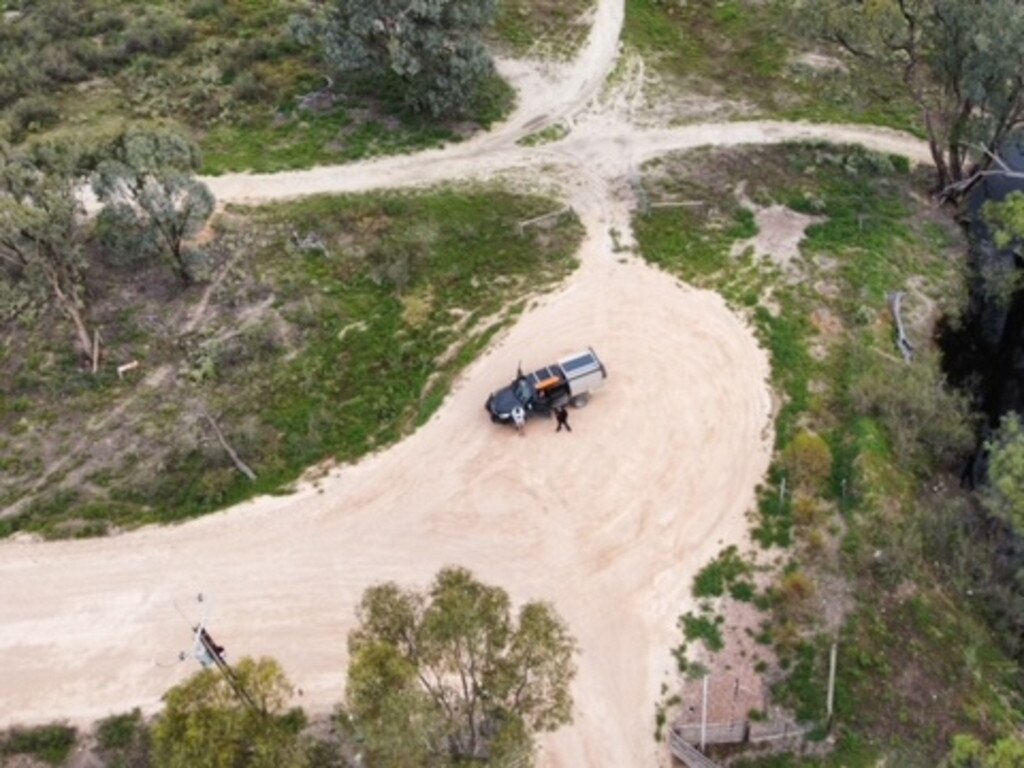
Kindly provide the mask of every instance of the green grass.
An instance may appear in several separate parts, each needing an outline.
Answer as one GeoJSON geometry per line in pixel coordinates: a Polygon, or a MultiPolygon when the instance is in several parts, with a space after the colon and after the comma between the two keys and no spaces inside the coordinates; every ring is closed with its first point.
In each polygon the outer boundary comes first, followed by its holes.
{"type": "Polygon", "coordinates": [[[557,123],[537,132],[528,135],[518,140],[517,144],[524,146],[536,146],[560,141],[570,134],[570,129],[563,123],[557,123]]]}
{"type": "MultiPolygon", "coordinates": [[[[880,597],[873,591],[850,619],[839,638],[836,693],[836,753],[812,765],[833,766],[872,766],[884,754],[895,764],[924,768],[940,764],[954,733],[970,729],[987,740],[1011,728],[1020,715],[1011,710],[999,692],[1015,689],[1014,670],[991,642],[989,633],[963,610],[937,591],[926,589],[909,598],[880,597]]],[[[789,659],[791,674],[775,693],[779,700],[790,705],[801,720],[824,725],[829,638],[818,637],[802,643],[789,659]]]]}
{"type": "MultiPolygon", "coordinates": [[[[953,734],[964,730],[988,739],[1020,720],[1021,707],[1014,680],[1018,670],[995,646],[992,632],[971,615],[971,603],[957,600],[952,585],[941,583],[920,543],[927,503],[919,496],[941,465],[927,449],[924,461],[896,448],[899,424],[862,399],[865,386],[881,381],[910,381],[894,351],[885,294],[906,286],[910,278],[938,306],[953,306],[962,285],[956,229],[922,203],[928,179],[915,176],[902,161],[849,148],[784,144],[776,148],[700,151],[655,162],[648,166],[643,185],[650,200],[686,198],[705,201],[703,209],[653,209],[637,214],[635,229],[641,253],[652,262],[701,287],[720,291],[733,308],[749,317],[772,362],[772,382],[781,404],[776,416],[776,450],[780,455],[795,435],[806,428],[825,437],[833,456],[832,472],[814,502],[825,510],[823,521],[794,524],[794,489],[780,460],[774,463],[760,489],[754,539],[766,547],[786,547],[785,560],[819,586],[816,573],[845,580],[855,592],[854,606],[841,635],[834,752],[821,758],[770,757],[747,765],[875,766],[881,759],[892,765],[931,766],[938,764],[953,734]],[[734,242],[750,236],[749,227],[732,235],[740,208],[733,191],[742,179],[747,196],[758,205],[780,204],[824,218],[808,230],[793,272],[787,273],[767,262],[729,255],[734,242]],[[838,551],[823,558],[811,549],[812,538],[838,537],[838,551]]],[[[823,736],[829,644],[813,617],[776,604],[777,613],[762,640],[774,642],[788,675],[774,694],[802,720],[818,724],[814,736],[823,736]]],[[[727,566],[717,561],[699,573],[693,587],[696,595],[712,597],[730,591],[727,566]]],[[[683,631],[694,638],[718,629],[709,615],[691,616],[683,631]]],[[[901,440],[910,446],[931,440],[929,428],[901,440]]],[[[915,366],[936,365],[925,353],[915,366]]],[[[771,602],[752,594],[760,607],[771,602]]],[[[937,397],[930,388],[919,397],[937,397]]]]}
{"type": "Polygon", "coordinates": [[[150,732],[140,710],[136,709],[129,712],[104,718],[96,724],[94,732],[98,756],[102,758],[103,764],[109,768],[132,768],[132,766],[147,766],[151,764],[150,751],[150,732]]]}
{"type": "Polygon", "coordinates": [[[594,4],[594,0],[504,0],[500,5],[498,18],[492,34],[497,43],[510,49],[514,55],[539,55],[569,58],[574,54],[585,39],[590,25],[579,22],[594,4]]]}
{"type": "MultiPolygon", "coordinates": [[[[735,546],[731,546],[722,551],[717,558],[702,569],[695,578],[692,592],[694,597],[701,598],[722,596],[727,590],[731,590],[738,585],[750,583],[740,581],[740,577],[747,575],[752,571],[751,566],[742,559],[735,546]]],[[[747,593],[747,587],[741,587],[740,592],[747,593]]]]}
{"type": "MultiPolygon", "coordinates": [[[[39,58],[56,79],[37,82],[19,76],[15,90],[0,87],[0,120],[12,126],[15,141],[30,140],[50,133],[71,134],[81,139],[108,134],[130,122],[163,124],[190,135],[202,146],[208,175],[247,170],[266,172],[346,162],[376,155],[409,152],[456,141],[476,129],[485,129],[510,111],[515,96],[510,86],[495,75],[487,81],[461,117],[440,122],[413,115],[405,108],[398,78],[346,76],[328,100],[304,109],[301,97],[324,88],[326,69],[315,46],[300,46],[289,29],[289,17],[308,6],[303,0],[270,0],[263,2],[167,0],[142,5],[121,0],[82,0],[58,32],[19,35],[0,28],[0,51],[9,50],[14,62],[21,51],[39,58]]],[[[0,68],[7,61],[0,52],[0,68]]]]}
{"type": "Polygon", "coordinates": [[[402,123],[408,130],[396,131],[374,121],[354,125],[342,109],[327,114],[313,115],[292,115],[280,124],[265,122],[242,126],[219,126],[205,135],[202,142],[205,174],[216,175],[243,169],[261,173],[270,173],[322,164],[346,162],[375,155],[414,151],[439,146],[456,138],[450,130],[421,121],[402,123]]]}
{"type": "MultiPolygon", "coordinates": [[[[216,175],[241,170],[268,173],[325,164],[349,162],[374,156],[407,153],[440,146],[461,140],[451,124],[408,113],[403,107],[394,83],[372,79],[361,82],[353,98],[322,113],[303,112],[290,107],[275,114],[267,114],[242,123],[219,125],[206,132],[201,141],[205,173],[216,175]],[[372,97],[379,105],[376,116],[352,117],[360,105],[372,97]]],[[[467,121],[476,123],[484,130],[508,113],[514,100],[514,91],[505,81],[495,76],[483,86],[467,116],[467,121]]]]}
{"type": "MultiPolygon", "coordinates": [[[[251,209],[231,208],[213,247],[223,254],[245,253],[245,270],[233,278],[232,292],[218,294],[212,308],[219,320],[188,340],[152,338],[150,353],[178,371],[151,407],[138,403],[142,420],[131,433],[153,436],[138,445],[139,455],[116,453],[108,466],[90,471],[88,483],[62,489],[59,477],[18,516],[0,521],[0,536],[23,530],[54,536],[100,535],[109,528],[187,519],[261,493],[278,492],[325,457],[349,462],[406,436],[435,413],[455,377],[522,308],[527,297],[558,283],[575,265],[574,253],[583,231],[573,215],[520,236],[515,223],[558,208],[558,202],[491,189],[318,198],[251,209]],[[203,402],[240,455],[257,473],[256,483],[243,478],[191,410],[195,401],[203,402]],[[235,304],[249,296],[272,296],[272,306],[260,321],[238,329],[235,304]],[[327,250],[299,251],[293,243],[293,234],[316,232],[327,250]],[[155,468],[147,451],[170,445],[155,468]],[[193,428],[204,440],[175,438],[193,428]]],[[[103,412],[132,394],[132,385],[112,377],[93,382],[73,368],[47,386],[25,371],[9,393],[16,399],[28,395],[60,425],[62,409],[78,413],[103,412]],[[91,403],[92,388],[104,397],[91,403]]],[[[2,422],[16,424],[22,415],[13,411],[2,422]]]]}
{"type": "Polygon", "coordinates": [[[716,652],[725,648],[721,630],[722,617],[700,614],[687,613],[679,618],[679,624],[683,631],[685,639],[689,642],[701,640],[709,651],[716,652]]]}
{"type": "Polygon", "coordinates": [[[744,103],[753,108],[753,115],[821,121],[858,122],[915,130],[917,113],[910,101],[900,92],[878,92],[878,83],[853,71],[815,69],[794,63],[794,55],[813,46],[798,35],[799,20],[793,17],[794,4],[780,0],[757,2],[746,0],[691,0],[683,4],[656,0],[628,0],[625,13],[624,43],[642,54],[649,63],[670,80],[664,87],[669,98],[677,82],[689,91],[715,99],[744,103]]]}
{"type": "Polygon", "coordinates": [[[60,765],[66,760],[75,744],[77,732],[75,728],[60,723],[29,728],[16,727],[0,734],[0,755],[10,757],[21,755],[30,756],[50,765],[60,765]]]}

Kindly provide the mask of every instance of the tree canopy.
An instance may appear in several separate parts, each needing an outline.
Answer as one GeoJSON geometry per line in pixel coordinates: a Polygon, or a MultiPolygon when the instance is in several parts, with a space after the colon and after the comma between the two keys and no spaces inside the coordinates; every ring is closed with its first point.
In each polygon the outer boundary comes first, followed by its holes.
{"type": "Polygon", "coordinates": [[[300,710],[284,711],[293,691],[278,664],[270,658],[259,659],[243,658],[234,667],[234,673],[240,686],[257,705],[258,711],[244,703],[219,671],[211,668],[201,671],[165,694],[166,707],[153,728],[153,763],[156,768],[192,768],[196,766],[215,768],[299,768],[305,764],[305,754],[299,741],[299,732],[306,722],[300,710]]]}
{"type": "Polygon", "coordinates": [[[354,730],[363,739],[374,766],[408,766],[446,764],[458,760],[488,759],[493,766],[530,756],[534,732],[552,730],[571,721],[570,685],[574,675],[575,643],[561,619],[548,604],[534,602],[524,605],[513,620],[508,594],[504,590],[481,583],[466,569],[451,567],[441,570],[426,595],[389,583],[367,589],[358,609],[360,625],[349,637],[350,662],[347,691],[347,712],[354,730]]]}
{"type": "Polygon", "coordinates": [[[983,215],[986,222],[992,230],[994,241],[999,248],[1007,248],[1016,242],[1024,240],[1024,192],[1018,191],[1012,191],[1000,202],[988,201],[983,208],[983,215]]]}
{"type": "Polygon", "coordinates": [[[1002,737],[989,747],[985,745],[973,736],[961,734],[954,737],[952,747],[943,764],[943,768],[1021,768],[1024,764],[1024,743],[1019,736],[1012,735],[1002,737]]]}
{"type": "Polygon", "coordinates": [[[990,484],[985,497],[986,506],[992,513],[1012,526],[1020,535],[1024,535],[1024,433],[1019,416],[1015,413],[1010,413],[1003,418],[1001,425],[994,438],[986,445],[990,452],[989,475],[990,484]]]}
{"type": "Polygon", "coordinates": [[[317,18],[296,24],[300,40],[305,42],[320,41],[328,65],[340,73],[364,73],[397,77],[402,84],[405,103],[414,111],[427,113],[435,117],[459,115],[468,107],[483,82],[493,74],[493,63],[481,39],[483,30],[494,22],[498,5],[496,0],[330,0],[317,18]]]}
{"type": "Polygon", "coordinates": [[[93,181],[94,192],[104,205],[100,225],[108,231],[117,233],[120,240],[127,240],[130,247],[147,255],[159,255],[167,261],[178,278],[184,283],[192,282],[199,254],[185,242],[198,233],[212,214],[215,201],[207,187],[193,176],[201,164],[200,152],[194,143],[174,133],[148,130],[130,130],[117,137],[104,152],[105,158],[98,166],[93,181]]]}
{"type": "Polygon", "coordinates": [[[87,320],[84,242],[84,211],[77,194],[81,180],[82,151],[74,145],[53,143],[36,145],[26,149],[17,149],[0,139],[0,282],[11,292],[37,291],[48,295],[74,328],[77,345],[83,357],[93,362],[93,340],[87,320]]]}
{"type": "Polygon", "coordinates": [[[867,76],[898,81],[919,106],[938,174],[939,186],[944,189],[971,177],[977,169],[988,166],[991,158],[983,150],[998,152],[1005,139],[1020,125],[1024,109],[1024,6],[1017,0],[808,0],[801,13],[819,35],[837,44],[851,54],[855,64],[868,70],[867,76]]]}

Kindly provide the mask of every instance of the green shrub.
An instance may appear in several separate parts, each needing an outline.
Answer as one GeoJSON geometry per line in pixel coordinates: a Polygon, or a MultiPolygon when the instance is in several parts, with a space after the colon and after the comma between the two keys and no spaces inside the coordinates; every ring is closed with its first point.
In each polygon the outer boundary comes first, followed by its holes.
{"type": "Polygon", "coordinates": [[[804,430],[796,435],[783,451],[783,462],[795,487],[811,492],[819,491],[829,479],[832,471],[832,454],[827,442],[820,436],[804,430]]]}
{"type": "Polygon", "coordinates": [[[188,24],[173,14],[159,8],[137,18],[123,34],[122,45],[124,52],[131,55],[144,54],[160,57],[168,57],[181,50],[188,44],[191,34],[188,24]]]}
{"type": "Polygon", "coordinates": [[[897,460],[916,468],[924,466],[947,466],[974,444],[970,405],[967,396],[950,388],[946,383],[934,359],[919,356],[911,365],[864,354],[861,361],[863,373],[851,388],[852,403],[861,414],[876,418],[884,427],[897,460]]]}
{"type": "Polygon", "coordinates": [[[58,765],[64,762],[75,744],[77,732],[74,727],[61,724],[52,724],[29,728],[16,727],[9,730],[4,736],[0,737],[0,754],[7,756],[22,755],[29,755],[52,765],[58,765]]]}
{"type": "Polygon", "coordinates": [[[51,127],[59,121],[60,115],[56,107],[45,96],[34,96],[19,101],[10,112],[9,124],[15,140],[20,140],[27,134],[51,127]]]}
{"type": "Polygon", "coordinates": [[[109,768],[147,768],[151,765],[150,756],[150,732],[139,709],[135,709],[130,712],[111,716],[99,722],[96,729],[97,745],[105,764],[109,768]]]}
{"type": "Polygon", "coordinates": [[[679,618],[679,624],[687,641],[702,640],[709,651],[714,652],[722,650],[724,643],[720,627],[723,620],[721,617],[714,617],[706,615],[697,615],[689,612],[679,618]]]}
{"type": "Polygon", "coordinates": [[[693,595],[698,598],[707,597],[715,597],[723,595],[727,587],[733,584],[740,576],[748,574],[751,570],[749,565],[742,560],[735,546],[730,546],[719,554],[717,558],[702,569],[695,578],[693,588],[693,595]]]}

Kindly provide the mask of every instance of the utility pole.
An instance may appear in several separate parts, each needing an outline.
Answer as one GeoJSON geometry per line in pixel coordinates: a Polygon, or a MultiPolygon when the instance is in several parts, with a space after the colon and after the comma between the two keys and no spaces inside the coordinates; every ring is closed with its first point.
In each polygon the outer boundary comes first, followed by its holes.
{"type": "Polygon", "coordinates": [[[706,747],[707,713],[708,705],[708,698],[709,678],[706,674],[703,679],[703,698],[701,724],[701,742],[700,748],[703,753],[706,747]]]}

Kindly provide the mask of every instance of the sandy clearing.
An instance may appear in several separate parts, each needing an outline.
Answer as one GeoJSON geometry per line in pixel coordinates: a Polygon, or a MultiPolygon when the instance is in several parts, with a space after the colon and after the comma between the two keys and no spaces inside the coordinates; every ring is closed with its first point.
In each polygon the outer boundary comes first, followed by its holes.
{"type": "Polygon", "coordinates": [[[574,725],[544,740],[542,763],[550,765],[652,765],[666,760],[651,736],[658,688],[669,671],[676,616],[690,608],[689,587],[694,572],[725,544],[743,543],[755,486],[768,466],[771,442],[768,360],[745,325],[715,295],[690,289],[632,259],[612,255],[611,227],[630,243],[628,180],[644,161],[666,152],[705,146],[812,140],[857,143],[927,162],[927,151],[917,139],[880,128],[755,122],[638,130],[621,113],[595,103],[617,52],[624,0],[599,0],[590,41],[571,65],[500,64],[521,93],[514,116],[493,132],[448,148],[407,156],[270,176],[241,174],[207,180],[222,203],[282,199],[323,192],[353,192],[505,177],[555,183],[580,213],[588,230],[580,269],[558,292],[543,299],[461,377],[436,417],[405,442],[287,497],[263,498],[177,528],[143,530],[116,539],[46,544],[18,541],[0,542],[0,724],[42,722],[61,717],[80,723],[137,705],[155,712],[162,692],[192,671],[184,666],[164,667],[190,639],[176,608],[200,590],[216,597],[212,626],[232,657],[268,653],[281,660],[309,709],[320,712],[340,700],[353,607],[365,586],[387,579],[423,584],[445,563],[461,563],[520,599],[551,599],[566,618],[581,644],[574,725]],[[531,423],[525,441],[490,425],[480,407],[488,391],[506,381],[518,360],[541,364],[587,343],[595,346],[612,372],[608,385],[586,410],[572,414],[574,433],[556,435],[548,422],[531,423]],[[573,129],[561,142],[531,149],[516,146],[516,139],[564,119],[573,129]]]}
{"type": "Polygon", "coordinates": [[[564,289],[545,299],[466,374],[437,416],[410,439],[291,497],[261,499],[181,527],[145,530],[108,540],[48,544],[6,542],[0,546],[0,653],[6,673],[0,693],[0,721],[40,722],[63,716],[81,722],[136,705],[154,711],[164,690],[191,671],[189,667],[159,668],[188,643],[188,629],[173,607],[201,590],[215,596],[213,625],[232,656],[269,653],[280,659],[311,709],[324,710],[341,697],[345,660],[344,637],[353,624],[353,607],[364,587],[384,579],[423,584],[445,563],[466,564],[486,580],[507,586],[516,599],[552,599],[581,642],[576,725],[550,738],[545,753],[549,765],[649,765],[657,762],[658,748],[651,737],[653,706],[693,571],[725,541],[743,537],[745,512],[769,460],[768,362],[748,331],[714,294],[693,291],[633,260],[619,264],[600,235],[588,241],[585,265],[564,289]],[[572,413],[573,434],[555,434],[549,421],[530,422],[526,440],[491,425],[480,407],[488,391],[508,378],[520,357],[539,364],[587,343],[596,345],[612,373],[608,385],[586,409],[572,413]]]}

